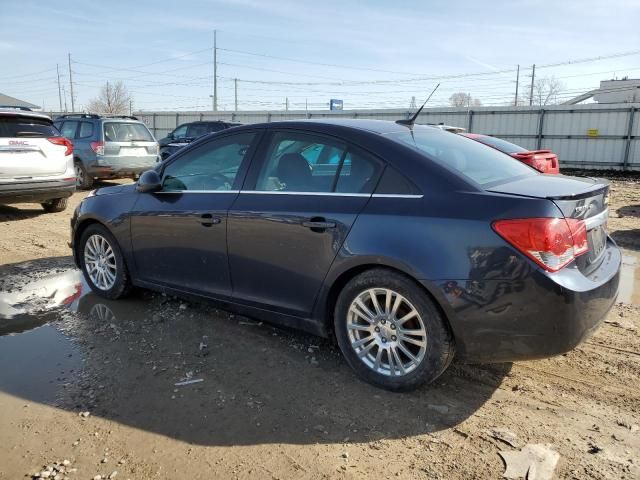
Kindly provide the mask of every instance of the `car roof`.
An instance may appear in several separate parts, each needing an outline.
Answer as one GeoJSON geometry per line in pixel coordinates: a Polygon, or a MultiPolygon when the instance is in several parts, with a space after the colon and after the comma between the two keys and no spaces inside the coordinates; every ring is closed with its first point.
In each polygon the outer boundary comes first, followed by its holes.
{"type": "Polygon", "coordinates": [[[33,118],[43,120],[47,120],[51,121],[51,118],[47,115],[43,113],[20,109],[18,108],[4,107],[0,107],[0,116],[17,116],[29,118],[33,118]]]}
{"type": "MultiPolygon", "coordinates": [[[[319,127],[327,126],[328,127],[339,127],[380,134],[386,134],[405,131],[407,127],[392,121],[383,120],[361,119],[304,119],[302,120],[290,120],[248,125],[247,126],[273,128],[280,128],[285,127],[296,128],[319,127]]],[[[311,128],[316,130],[319,128],[311,128]]]]}

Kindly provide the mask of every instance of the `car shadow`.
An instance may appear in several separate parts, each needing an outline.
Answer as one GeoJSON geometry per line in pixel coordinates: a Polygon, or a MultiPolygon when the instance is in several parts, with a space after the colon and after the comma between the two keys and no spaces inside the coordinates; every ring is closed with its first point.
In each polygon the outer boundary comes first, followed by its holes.
{"type": "Polygon", "coordinates": [[[640,251],[640,228],[636,229],[626,230],[619,230],[611,233],[611,237],[614,239],[618,246],[626,249],[640,251]]]}
{"type": "Polygon", "coordinates": [[[12,221],[23,220],[40,216],[46,214],[43,208],[39,206],[34,208],[27,208],[10,205],[0,205],[0,222],[7,222],[12,221]]]}
{"type": "Polygon", "coordinates": [[[206,445],[248,445],[261,443],[376,442],[439,431],[460,424],[489,400],[511,369],[510,363],[487,366],[453,365],[435,382],[410,393],[391,393],[371,386],[355,378],[332,341],[275,327],[216,309],[212,302],[188,302],[137,289],[128,298],[117,301],[106,300],[89,292],[69,258],[54,258],[0,267],[0,300],[17,303],[19,316],[29,323],[40,317],[46,325],[11,337],[0,337],[0,342],[23,341],[19,349],[8,349],[16,358],[1,359],[4,346],[0,343],[0,358],[14,374],[8,382],[0,373],[0,390],[29,400],[51,403],[51,399],[39,397],[23,384],[41,373],[29,371],[43,366],[26,358],[35,350],[41,356],[52,350],[50,363],[55,364],[56,353],[61,359],[55,377],[67,387],[55,389],[56,406],[65,410],[90,412],[96,416],[191,443],[206,445]],[[37,348],[28,348],[28,335],[44,328],[54,328],[65,335],[57,336],[41,331],[37,348]],[[47,306],[38,303],[38,295],[48,295],[47,306]],[[65,364],[64,359],[75,358],[77,363],[65,364]]]}

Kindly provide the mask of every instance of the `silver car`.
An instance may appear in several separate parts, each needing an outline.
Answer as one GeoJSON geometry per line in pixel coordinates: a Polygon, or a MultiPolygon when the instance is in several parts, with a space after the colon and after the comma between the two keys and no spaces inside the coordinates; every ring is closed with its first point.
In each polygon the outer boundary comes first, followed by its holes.
{"type": "Polygon", "coordinates": [[[67,205],[67,200],[75,190],[76,179],[73,161],[73,143],[62,136],[48,116],[23,108],[0,107],[0,204],[25,203],[40,203],[46,212],[56,212],[64,210],[67,205]]]}
{"type": "Polygon", "coordinates": [[[74,142],[74,158],[78,189],[90,189],[96,179],[109,179],[134,177],[155,166],[158,158],[158,143],[144,123],[131,116],[103,116],[95,114],[67,114],[55,119],[55,124],[64,136],[74,142]]]}

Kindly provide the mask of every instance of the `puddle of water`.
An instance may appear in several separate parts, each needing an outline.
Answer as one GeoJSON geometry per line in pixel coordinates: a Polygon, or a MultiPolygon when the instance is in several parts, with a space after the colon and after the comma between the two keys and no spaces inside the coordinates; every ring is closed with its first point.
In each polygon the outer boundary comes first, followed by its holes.
{"type": "Polygon", "coordinates": [[[625,304],[640,305],[640,253],[633,251],[623,249],[622,266],[620,276],[620,283],[618,301],[625,304]]]}
{"type": "Polygon", "coordinates": [[[81,354],[71,341],[55,328],[49,325],[45,325],[26,332],[0,337],[0,389],[4,392],[31,400],[46,403],[53,403],[61,384],[71,380],[82,364],[81,354]]]}

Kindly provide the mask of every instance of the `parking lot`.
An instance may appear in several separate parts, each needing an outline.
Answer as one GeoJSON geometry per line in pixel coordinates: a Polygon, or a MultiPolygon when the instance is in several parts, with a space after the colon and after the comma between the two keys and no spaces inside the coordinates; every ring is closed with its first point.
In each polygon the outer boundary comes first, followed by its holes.
{"type": "Polygon", "coordinates": [[[0,289],[13,311],[13,319],[0,325],[0,386],[0,479],[17,479],[68,459],[68,478],[125,478],[138,479],[173,478],[501,478],[505,467],[499,452],[518,450],[528,444],[547,444],[561,456],[556,471],[558,478],[628,479],[640,477],[640,394],[636,383],[640,375],[640,186],[636,179],[612,179],[609,231],[625,252],[619,300],[595,335],[572,352],[547,360],[479,366],[455,364],[432,385],[404,394],[388,393],[357,380],[332,342],[225,313],[206,303],[193,303],[140,290],[124,301],[106,301],[90,293],[72,263],[68,246],[70,214],[87,192],[75,193],[66,212],[44,215],[39,205],[0,206],[0,289]]]}

